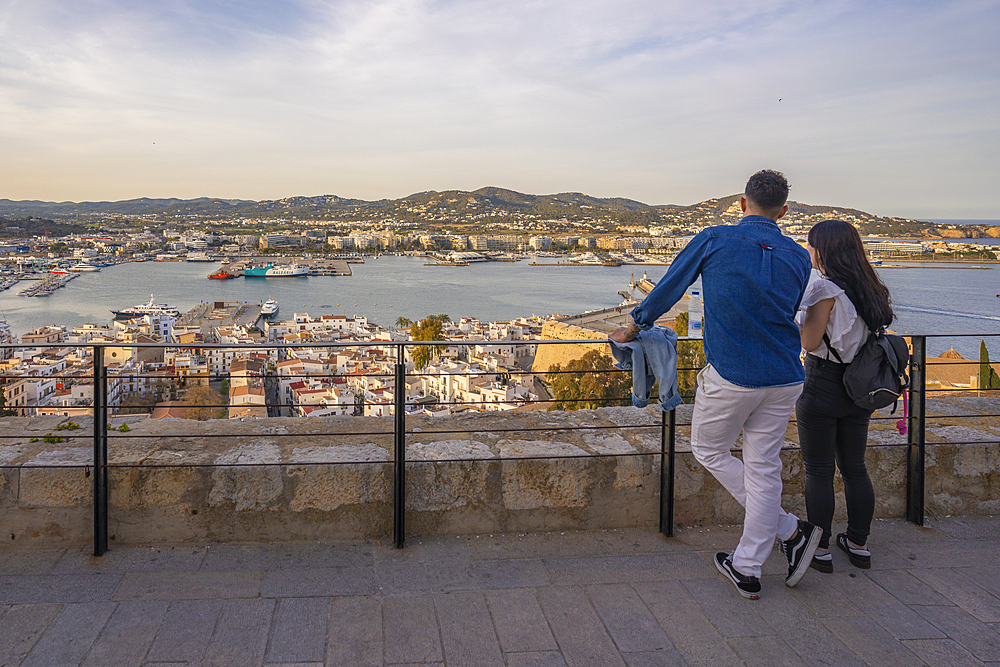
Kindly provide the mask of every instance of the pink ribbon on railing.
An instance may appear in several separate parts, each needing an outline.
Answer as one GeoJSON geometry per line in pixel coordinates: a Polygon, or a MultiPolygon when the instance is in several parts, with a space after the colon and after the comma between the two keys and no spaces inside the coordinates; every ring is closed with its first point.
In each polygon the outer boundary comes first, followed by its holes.
{"type": "Polygon", "coordinates": [[[908,391],[903,391],[903,418],[896,422],[896,427],[900,435],[906,435],[907,431],[908,405],[908,391]]]}

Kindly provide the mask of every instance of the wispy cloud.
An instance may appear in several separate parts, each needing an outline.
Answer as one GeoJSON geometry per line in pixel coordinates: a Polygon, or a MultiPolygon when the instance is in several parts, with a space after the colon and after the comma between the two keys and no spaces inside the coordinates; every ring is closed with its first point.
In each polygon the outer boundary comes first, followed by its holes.
{"type": "Polygon", "coordinates": [[[893,214],[944,215],[933,182],[969,207],[949,217],[994,215],[985,184],[1000,177],[998,126],[1000,5],[996,2],[913,3],[813,2],[687,2],[634,0],[623,2],[436,2],[428,0],[261,2],[61,2],[38,0],[0,4],[0,132],[2,197],[64,199],[207,195],[258,198],[327,192],[360,197],[399,196],[413,191],[494,184],[534,192],[569,190],[626,196],[654,203],[691,201],[737,190],[748,172],[765,165],[786,170],[800,200],[850,205],[893,214]]]}

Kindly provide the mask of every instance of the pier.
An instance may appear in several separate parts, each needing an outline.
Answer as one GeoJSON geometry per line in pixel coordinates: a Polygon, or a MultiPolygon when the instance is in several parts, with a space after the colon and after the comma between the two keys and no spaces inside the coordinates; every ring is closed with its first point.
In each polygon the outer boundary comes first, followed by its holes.
{"type": "Polygon", "coordinates": [[[42,296],[48,296],[56,289],[64,287],[69,281],[78,277],[77,273],[68,273],[66,274],[47,274],[38,278],[38,282],[18,293],[18,296],[25,296],[29,297],[42,296]]]}

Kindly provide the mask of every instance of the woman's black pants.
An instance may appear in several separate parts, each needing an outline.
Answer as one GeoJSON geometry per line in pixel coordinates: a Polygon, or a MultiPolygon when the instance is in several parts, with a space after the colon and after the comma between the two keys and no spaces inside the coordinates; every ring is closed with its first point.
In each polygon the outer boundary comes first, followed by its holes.
{"type": "Polygon", "coordinates": [[[808,355],[805,364],[806,378],[802,393],[796,404],[796,416],[801,452],[805,468],[805,497],[808,520],[824,530],[820,548],[829,548],[834,507],[834,467],[839,467],[844,483],[848,520],[847,537],[855,545],[866,545],[874,512],[874,493],[865,462],[868,430],[871,412],[855,405],[848,396],[843,384],[843,375],[846,365],[808,355]]]}

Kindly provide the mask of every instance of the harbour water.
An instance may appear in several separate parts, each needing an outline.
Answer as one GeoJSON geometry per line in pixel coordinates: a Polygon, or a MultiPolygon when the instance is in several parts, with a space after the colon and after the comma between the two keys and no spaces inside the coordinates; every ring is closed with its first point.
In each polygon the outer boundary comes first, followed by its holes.
{"type": "MultiPolygon", "coordinates": [[[[238,301],[259,303],[273,297],[280,306],[279,318],[290,318],[293,313],[364,315],[384,326],[392,326],[399,317],[415,320],[430,314],[447,314],[454,319],[469,315],[484,320],[505,320],[524,315],[576,314],[592,309],[617,306],[633,274],[637,280],[645,270],[651,280],[660,280],[667,266],[595,266],[531,265],[526,261],[475,263],[465,266],[425,266],[421,257],[384,256],[350,265],[353,275],[218,281],[206,279],[218,264],[171,262],[128,263],[103,268],[100,272],[78,274],[79,278],[46,297],[17,297],[23,283],[0,293],[0,309],[17,335],[47,324],[77,326],[88,322],[109,323],[112,310],[147,302],[152,294],[157,303],[166,303],[184,312],[204,301],[238,301]]],[[[997,334],[986,341],[993,357],[1000,357],[1000,265],[987,265],[982,269],[971,269],[966,265],[919,264],[906,268],[880,268],[880,274],[892,292],[897,319],[892,328],[899,332],[927,334],[997,334]]],[[[930,339],[928,351],[935,355],[953,346],[965,357],[978,359],[979,338],[930,339]]]]}

